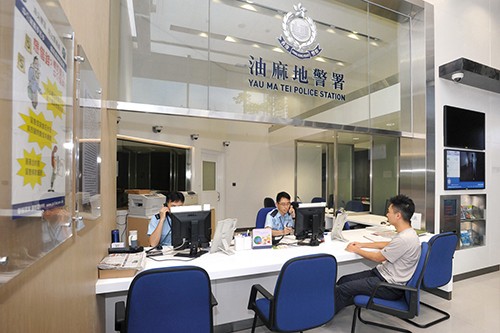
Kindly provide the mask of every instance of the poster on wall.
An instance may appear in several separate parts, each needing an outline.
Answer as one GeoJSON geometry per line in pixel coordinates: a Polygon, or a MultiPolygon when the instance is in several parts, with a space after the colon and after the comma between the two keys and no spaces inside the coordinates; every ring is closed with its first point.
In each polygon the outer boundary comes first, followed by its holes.
{"type": "Polygon", "coordinates": [[[28,216],[36,212],[65,205],[65,175],[68,165],[65,160],[65,139],[67,135],[66,116],[67,50],[47,17],[35,0],[16,0],[16,7],[14,16],[13,74],[12,139],[12,200],[13,218],[28,216]]]}

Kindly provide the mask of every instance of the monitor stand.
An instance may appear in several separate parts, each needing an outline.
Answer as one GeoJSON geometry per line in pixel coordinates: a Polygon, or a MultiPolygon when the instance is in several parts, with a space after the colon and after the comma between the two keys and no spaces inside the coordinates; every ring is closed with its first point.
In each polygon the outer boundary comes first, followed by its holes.
{"type": "Polygon", "coordinates": [[[191,245],[189,253],[178,253],[173,256],[180,257],[197,258],[209,251],[205,250],[199,249],[197,245],[191,245]]]}

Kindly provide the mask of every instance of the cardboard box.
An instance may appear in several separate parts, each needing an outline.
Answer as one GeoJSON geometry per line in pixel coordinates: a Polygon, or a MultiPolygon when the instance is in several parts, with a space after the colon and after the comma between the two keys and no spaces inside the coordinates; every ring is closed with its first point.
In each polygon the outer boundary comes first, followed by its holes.
{"type": "Polygon", "coordinates": [[[138,274],[139,270],[135,269],[98,269],[98,278],[101,279],[119,278],[128,277],[134,277],[137,272],[138,274]]]}
{"type": "Polygon", "coordinates": [[[148,189],[130,189],[126,190],[126,193],[129,194],[149,194],[150,192],[150,190],[148,189]]]}

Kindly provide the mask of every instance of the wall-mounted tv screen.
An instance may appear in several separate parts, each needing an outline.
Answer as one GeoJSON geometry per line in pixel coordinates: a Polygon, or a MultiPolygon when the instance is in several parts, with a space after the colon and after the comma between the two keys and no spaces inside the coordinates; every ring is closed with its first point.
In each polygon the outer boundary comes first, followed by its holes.
{"type": "Polygon", "coordinates": [[[472,111],[446,105],[444,107],[444,146],[449,147],[470,149],[485,150],[485,114],[480,112],[472,111]]]}
{"type": "Polygon", "coordinates": [[[485,188],[485,152],[466,151],[445,149],[445,168],[446,172],[445,185],[445,190],[483,189],[485,188]]]}

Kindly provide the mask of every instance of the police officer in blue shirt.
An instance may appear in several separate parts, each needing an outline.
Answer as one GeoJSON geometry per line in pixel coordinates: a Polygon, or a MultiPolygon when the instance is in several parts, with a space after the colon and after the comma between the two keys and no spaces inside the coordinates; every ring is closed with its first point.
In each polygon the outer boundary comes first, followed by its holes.
{"type": "Polygon", "coordinates": [[[147,235],[149,238],[150,245],[154,247],[156,246],[161,242],[161,246],[167,246],[171,245],[171,220],[167,213],[169,213],[171,207],[182,206],[184,202],[184,195],[180,192],[175,191],[168,194],[166,200],[167,204],[159,211],[159,213],[152,217],[148,227],[148,231],[147,235]]]}
{"type": "Polygon", "coordinates": [[[290,200],[290,195],[285,192],[278,193],[276,198],[277,208],[269,212],[266,217],[265,228],[269,228],[272,229],[272,236],[283,236],[291,233],[293,229],[294,225],[295,212],[291,204],[290,200]]]}

